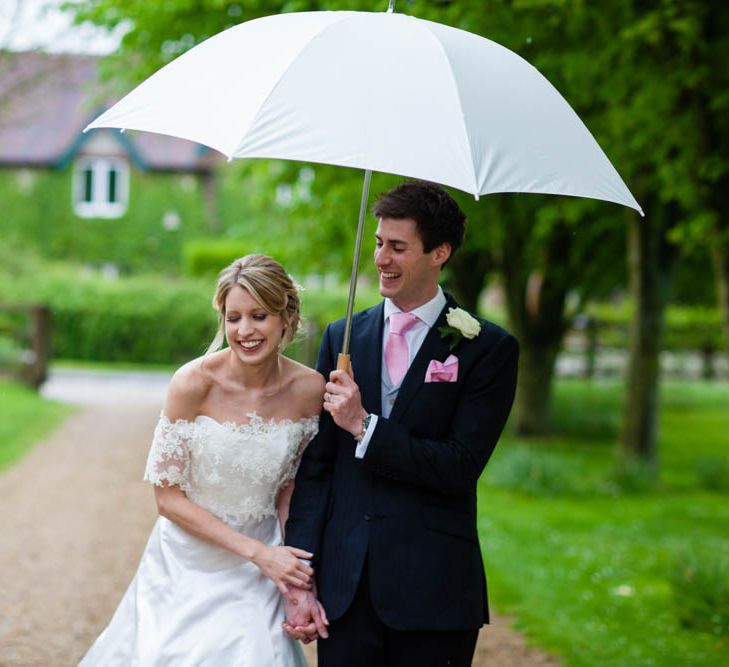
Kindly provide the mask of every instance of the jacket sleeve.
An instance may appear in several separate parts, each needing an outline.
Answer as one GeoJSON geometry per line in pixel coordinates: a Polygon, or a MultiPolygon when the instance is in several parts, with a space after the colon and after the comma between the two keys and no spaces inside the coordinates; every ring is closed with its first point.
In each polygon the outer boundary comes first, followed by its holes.
{"type": "Polygon", "coordinates": [[[374,473],[394,481],[402,481],[420,486],[439,493],[458,495],[466,493],[473,488],[487,463],[501,434],[512,405],[515,393],[518,361],[518,342],[510,335],[504,335],[488,352],[473,365],[464,381],[464,386],[446,438],[437,440],[412,436],[410,426],[380,416],[362,463],[374,473]]]}
{"type": "MultiPolygon", "coordinates": [[[[304,549],[313,553],[315,562],[320,549],[321,537],[329,503],[333,470],[336,453],[336,426],[328,413],[322,410],[318,433],[304,451],[295,480],[295,487],[291,501],[285,533],[285,544],[304,549]]],[[[317,369],[327,380],[336,363],[331,343],[330,329],[328,326],[322,338],[317,361],[317,369]]]]}

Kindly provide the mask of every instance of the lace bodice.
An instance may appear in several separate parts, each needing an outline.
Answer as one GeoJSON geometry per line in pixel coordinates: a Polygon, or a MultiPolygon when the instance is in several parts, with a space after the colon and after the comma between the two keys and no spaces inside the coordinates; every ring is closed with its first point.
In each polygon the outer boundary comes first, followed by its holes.
{"type": "Polygon", "coordinates": [[[180,486],[190,499],[228,523],[241,524],[251,519],[260,520],[275,515],[275,502],[278,491],[295,476],[302,450],[318,431],[318,416],[296,420],[266,420],[251,412],[248,423],[218,422],[208,416],[199,416],[193,421],[178,420],[172,423],[163,413],[156,427],[143,478],[157,485],[164,482],[180,486]]]}

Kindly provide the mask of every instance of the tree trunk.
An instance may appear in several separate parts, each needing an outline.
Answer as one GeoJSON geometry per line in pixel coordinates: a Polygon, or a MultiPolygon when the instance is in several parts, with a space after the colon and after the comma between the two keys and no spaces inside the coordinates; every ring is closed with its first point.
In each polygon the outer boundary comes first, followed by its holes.
{"type": "Polygon", "coordinates": [[[561,267],[570,250],[571,234],[567,228],[556,227],[544,244],[544,271],[527,273],[523,256],[524,239],[513,229],[504,237],[504,256],[509,260],[502,263],[501,270],[503,276],[510,327],[520,344],[519,376],[514,407],[510,423],[513,431],[517,434],[526,436],[547,433],[550,429],[552,388],[556,359],[568,326],[565,316],[565,301],[571,278],[561,267]]]}
{"type": "Polygon", "coordinates": [[[548,431],[550,427],[551,406],[553,378],[556,359],[561,345],[561,338],[546,345],[544,340],[536,340],[531,337],[522,337],[520,341],[520,351],[519,374],[514,410],[512,417],[513,429],[517,434],[526,436],[542,434],[548,431]]]}
{"type": "Polygon", "coordinates": [[[726,346],[729,351],[729,241],[717,244],[713,252],[718,286],[718,296],[722,315],[726,346]]]}
{"type": "Polygon", "coordinates": [[[658,456],[657,447],[657,432],[659,397],[660,357],[664,334],[664,318],[670,283],[670,271],[675,260],[675,248],[669,245],[666,236],[669,218],[675,213],[666,206],[662,211],[655,210],[650,217],[642,218],[631,216],[628,228],[628,258],[630,282],[630,292],[634,307],[634,312],[629,335],[629,356],[626,383],[625,401],[620,439],[620,451],[622,462],[637,459],[657,469],[658,456]],[[666,223],[660,220],[660,212],[666,215],[666,223]]]}
{"type": "Polygon", "coordinates": [[[494,269],[494,261],[483,249],[462,247],[448,265],[447,287],[451,289],[459,303],[467,310],[474,312],[478,312],[478,299],[484,287],[488,272],[494,269]]]}

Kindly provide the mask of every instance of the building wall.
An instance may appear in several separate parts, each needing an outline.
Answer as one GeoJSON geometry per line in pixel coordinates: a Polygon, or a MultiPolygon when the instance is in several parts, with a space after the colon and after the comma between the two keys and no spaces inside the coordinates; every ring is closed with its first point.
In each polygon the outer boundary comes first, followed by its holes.
{"type": "Polygon", "coordinates": [[[60,170],[44,170],[25,168],[0,168],[0,242],[7,242],[37,250],[44,257],[85,263],[96,268],[108,263],[123,273],[146,271],[179,271],[182,246],[188,240],[211,235],[208,210],[204,196],[202,178],[195,175],[141,172],[130,166],[128,208],[120,218],[81,218],[75,213],[73,202],[74,168],[71,164],[60,170]]]}

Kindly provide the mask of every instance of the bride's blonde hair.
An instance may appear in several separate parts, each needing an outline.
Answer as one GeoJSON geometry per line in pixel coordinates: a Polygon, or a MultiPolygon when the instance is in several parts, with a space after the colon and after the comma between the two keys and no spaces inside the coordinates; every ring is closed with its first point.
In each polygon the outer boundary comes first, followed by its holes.
{"type": "Polygon", "coordinates": [[[296,334],[300,324],[300,299],[297,286],[279,262],[268,256],[261,254],[250,254],[237,259],[220,272],[218,281],[212,304],[218,313],[218,328],[215,337],[207,351],[208,354],[221,348],[225,339],[225,302],[229,292],[236,285],[243,287],[263,309],[272,314],[281,316],[285,328],[282,341],[282,347],[291,342],[296,334]]]}

